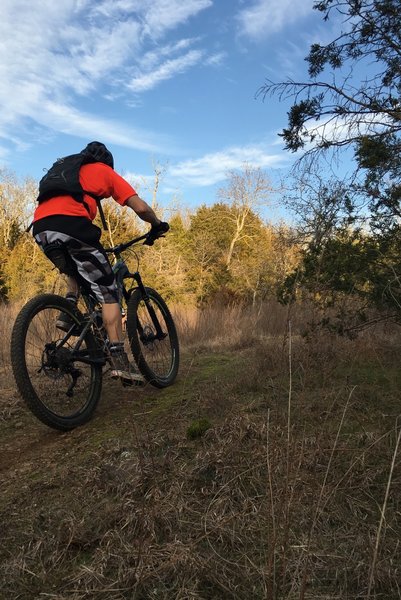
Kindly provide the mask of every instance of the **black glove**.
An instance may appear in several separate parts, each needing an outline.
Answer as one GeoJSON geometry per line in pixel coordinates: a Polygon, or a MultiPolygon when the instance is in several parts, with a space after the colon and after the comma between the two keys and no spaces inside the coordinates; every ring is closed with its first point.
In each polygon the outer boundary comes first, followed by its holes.
{"type": "Polygon", "coordinates": [[[144,241],[144,245],[148,245],[150,246],[154,244],[154,241],[160,237],[169,230],[170,226],[167,222],[161,222],[157,225],[153,225],[147,235],[147,239],[144,241]]]}

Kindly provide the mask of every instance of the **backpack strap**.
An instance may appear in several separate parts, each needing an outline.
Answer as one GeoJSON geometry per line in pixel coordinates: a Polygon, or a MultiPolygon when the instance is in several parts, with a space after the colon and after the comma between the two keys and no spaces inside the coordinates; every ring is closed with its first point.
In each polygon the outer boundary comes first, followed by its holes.
{"type": "MultiPolygon", "coordinates": [[[[104,230],[107,231],[107,224],[106,222],[104,213],[101,202],[102,197],[97,196],[94,194],[83,189],[83,193],[90,195],[91,197],[95,199],[101,220],[102,224],[104,230]]],[[[83,200],[81,201],[85,204],[83,200]]]]}
{"type": "Polygon", "coordinates": [[[98,209],[101,220],[103,227],[103,228],[106,232],[108,229],[105,218],[103,209],[101,203],[100,199],[98,199],[97,202],[98,209]]]}

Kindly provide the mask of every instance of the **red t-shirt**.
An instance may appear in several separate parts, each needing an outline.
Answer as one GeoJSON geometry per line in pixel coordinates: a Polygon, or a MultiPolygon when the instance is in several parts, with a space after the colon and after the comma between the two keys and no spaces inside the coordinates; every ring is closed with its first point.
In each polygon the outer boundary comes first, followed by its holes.
{"type": "MultiPolygon", "coordinates": [[[[102,163],[91,163],[83,165],[80,169],[79,176],[80,183],[83,189],[103,198],[113,197],[114,200],[121,205],[125,204],[129,197],[137,194],[133,187],[110,167],[102,163]]],[[[35,211],[33,220],[34,222],[42,218],[54,215],[64,215],[89,218],[93,221],[97,212],[97,205],[95,199],[84,193],[84,200],[89,209],[89,214],[84,204],[75,200],[72,196],[59,196],[46,200],[39,204],[35,211]]]]}

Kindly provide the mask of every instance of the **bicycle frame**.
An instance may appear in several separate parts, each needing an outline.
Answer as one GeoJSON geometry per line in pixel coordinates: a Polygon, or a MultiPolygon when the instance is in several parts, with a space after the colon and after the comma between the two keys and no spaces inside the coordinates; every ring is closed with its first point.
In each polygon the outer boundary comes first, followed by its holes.
{"type": "MultiPolygon", "coordinates": [[[[127,312],[126,338],[124,342],[129,372],[115,367],[117,363],[113,356],[107,332],[102,319],[102,297],[99,301],[75,271],[76,282],[80,287],[82,298],[80,307],[54,293],[40,294],[32,299],[22,308],[15,321],[11,338],[11,363],[19,392],[33,414],[46,425],[62,431],[68,431],[87,422],[91,418],[101,396],[102,390],[103,368],[109,362],[111,366],[111,377],[120,379],[122,385],[149,384],[160,389],[170,386],[177,376],[179,367],[179,341],[174,321],[169,309],[161,295],[151,287],[145,287],[138,270],[132,273],[120,255],[123,251],[141,240],[147,240],[150,245],[161,235],[150,232],[146,235],[106,250],[117,258],[113,268],[116,277],[118,292],[122,310],[127,312]]],[[[117,318],[117,310],[111,310],[117,318]]]]}
{"type": "MultiPolygon", "coordinates": [[[[163,339],[164,335],[154,310],[150,302],[144,285],[141,277],[138,271],[134,273],[130,273],[121,255],[121,253],[133,245],[148,238],[148,233],[135,238],[129,242],[120,244],[112,248],[105,249],[106,253],[114,254],[118,263],[118,261],[122,261],[123,264],[116,274],[116,278],[117,284],[122,291],[122,294],[127,304],[133,289],[127,290],[124,284],[124,280],[129,278],[134,279],[145,303],[148,311],[156,330],[157,335],[156,339],[163,339]]],[[[139,323],[139,330],[141,336],[143,333],[139,323]]]]}
{"type": "MultiPolygon", "coordinates": [[[[154,309],[150,301],[139,271],[130,272],[121,254],[131,246],[138,243],[143,240],[147,239],[147,233],[134,239],[126,243],[122,243],[114,247],[105,249],[106,254],[112,254],[117,258],[117,263],[121,260],[121,266],[115,271],[115,276],[118,289],[127,304],[134,289],[139,289],[141,293],[142,298],[145,303],[156,332],[154,339],[163,340],[166,335],[162,329],[154,309]],[[133,279],[136,283],[136,287],[127,289],[124,283],[125,279],[133,279]]],[[[73,355],[75,360],[88,364],[98,364],[102,366],[106,364],[106,355],[103,348],[99,348],[103,355],[91,357],[87,356],[87,350],[81,350],[81,346],[89,330],[93,325],[100,333],[100,328],[96,322],[99,316],[98,302],[92,295],[81,288],[81,294],[87,308],[88,312],[85,317],[82,330],[73,348],[73,355]]],[[[62,347],[70,338],[75,326],[73,326],[60,341],[58,348],[62,347]]],[[[144,331],[138,320],[138,329],[140,337],[143,337],[144,331]]]]}

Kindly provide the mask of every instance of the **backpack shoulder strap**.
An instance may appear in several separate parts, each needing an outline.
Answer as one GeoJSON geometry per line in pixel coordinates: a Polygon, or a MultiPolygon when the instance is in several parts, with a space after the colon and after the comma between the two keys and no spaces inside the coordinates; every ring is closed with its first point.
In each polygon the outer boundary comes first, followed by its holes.
{"type": "Polygon", "coordinates": [[[91,196],[91,197],[95,199],[99,213],[102,224],[104,230],[107,231],[107,224],[105,218],[104,212],[101,203],[102,197],[97,196],[91,192],[87,191],[88,190],[83,190],[83,194],[84,193],[91,196]]]}

